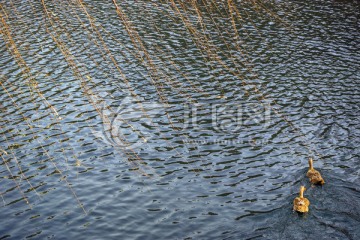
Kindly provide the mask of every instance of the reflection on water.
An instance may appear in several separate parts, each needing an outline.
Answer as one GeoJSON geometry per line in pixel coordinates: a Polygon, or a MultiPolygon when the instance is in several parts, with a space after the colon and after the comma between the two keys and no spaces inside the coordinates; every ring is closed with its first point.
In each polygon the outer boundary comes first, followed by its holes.
{"type": "Polygon", "coordinates": [[[217,2],[197,3],[132,1],[113,3],[72,1],[40,3],[11,1],[1,4],[1,102],[1,160],[0,167],[1,219],[0,238],[20,239],[24,238],[89,239],[110,238],[137,239],[329,239],[357,239],[360,235],[359,189],[360,99],[359,90],[360,48],[358,1],[277,2],[272,5],[254,5],[250,3],[217,2]],[[302,216],[292,212],[292,202],[301,184],[307,187],[306,196],[311,202],[309,214],[302,216]],[[311,187],[306,177],[307,159],[314,156],[316,169],[320,170],[326,182],[323,187],[311,187]]]}

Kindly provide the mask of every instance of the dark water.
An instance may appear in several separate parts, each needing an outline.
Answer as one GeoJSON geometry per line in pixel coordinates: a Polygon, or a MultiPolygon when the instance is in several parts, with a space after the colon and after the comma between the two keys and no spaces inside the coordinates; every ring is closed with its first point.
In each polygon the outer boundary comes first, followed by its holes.
{"type": "Polygon", "coordinates": [[[61,239],[360,239],[360,166],[359,162],[360,128],[360,29],[358,1],[278,1],[268,8],[278,17],[248,4],[237,4],[242,19],[236,18],[238,33],[234,33],[226,4],[218,1],[218,7],[198,3],[202,13],[202,24],[191,5],[185,10],[178,4],[183,20],[170,3],[151,1],[129,1],[119,4],[131,22],[131,29],[135,31],[133,43],[113,4],[102,1],[88,1],[82,6],[75,2],[60,1],[46,2],[47,11],[39,2],[3,1],[1,5],[2,33],[0,65],[1,73],[1,153],[0,174],[1,212],[0,239],[48,238],[61,239]],[[305,195],[311,202],[309,214],[302,216],[292,212],[292,202],[301,184],[307,187],[305,195]],[[312,187],[305,176],[308,157],[313,157],[326,182],[323,187],[312,187]],[[137,35],[141,37],[143,46],[136,40],[137,35]]]}

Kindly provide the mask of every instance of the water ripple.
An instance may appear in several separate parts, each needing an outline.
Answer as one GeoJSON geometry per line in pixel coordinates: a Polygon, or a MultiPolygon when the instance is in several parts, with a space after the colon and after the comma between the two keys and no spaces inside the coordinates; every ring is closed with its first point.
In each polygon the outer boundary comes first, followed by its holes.
{"type": "MultiPolygon", "coordinates": [[[[20,239],[24,238],[87,239],[112,238],[133,239],[324,239],[326,235],[341,239],[356,239],[360,238],[359,188],[360,100],[359,89],[360,49],[358,25],[359,13],[354,10],[360,6],[357,1],[278,2],[269,8],[283,18],[282,24],[245,1],[238,10],[243,19],[236,17],[237,37],[225,5],[219,2],[217,7],[211,3],[197,3],[203,13],[200,20],[193,6],[186,6],[186,18],[181,18],[173,4],[153,1],[126,1],[118,4],[127,15],[132,26],[125,26],[111,2],[70,2],[46,2],[49,15],[45,16],[41,3],[4,3],[4,12],[15,44],[29,70],[17,59],[6,35],[0,45],[0,94],[0,157],[0,201],[2,224],[0,228],[0,238],[20,239]],[[322,187],[311,187],[305,175],[307,158],[311,155],[316,158],[316,167],[321,170],[327,183],[322,187]],[[306,195],[311,203],[309,215],[301,216],[292,212],[292,202],[301,184],[307,186],[306,195]],[[138,101],[157,104],[145,118],[138,101]],[[146,51],[128,31],[133,25],[146,51]],[[138,143],[139,138],[143,143],[129,149],[126,144],[138,143]],[[240,108],[241,114],[236,122],[233,118],[240,108]],[[84,216],[79,204],[89,213],[84,216]]],[[[179,2],[177,6],[184,15],[184,10],[179,2]]]]}

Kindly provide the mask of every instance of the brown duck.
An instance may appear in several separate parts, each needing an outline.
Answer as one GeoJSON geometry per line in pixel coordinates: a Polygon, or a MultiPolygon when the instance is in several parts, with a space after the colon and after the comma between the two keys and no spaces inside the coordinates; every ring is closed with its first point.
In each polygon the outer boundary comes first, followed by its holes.
{"type": "Polygon", "coordinates": [[[323,185],[325,182],[321,175],[319,171],[318,171],[313,168],[313,160],[311,157],[309,160],[309,169],[306,175],[309,179],[311,183],[316,184],[323,185]]]}
{"type": "Polygon", "coordinates": [[[301,186],[300,188],[300,192],[299,197],[296,197],[293,202],[293,210],[301,213],[305,213],[309,211],[309,209],[310,201],[306,198],[303,197],[303,194],[306,189],[304,186],[301,186]]]}

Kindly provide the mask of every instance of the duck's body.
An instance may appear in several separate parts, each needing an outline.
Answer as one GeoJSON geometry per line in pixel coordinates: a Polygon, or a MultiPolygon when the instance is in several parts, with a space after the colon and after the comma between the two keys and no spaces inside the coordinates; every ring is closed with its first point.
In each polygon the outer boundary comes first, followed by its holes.
{"type": "Polygon", "coordinates": [[[313,161],[311,157],[309,160],[309,169],[306,175],[309,177],[310,182],[314,184],[318,184],[323,185],[325,182],[320,173],[321,172],[319,172],[313,168],[313,161]]]}
{"type": "Polygon", "coordinates": [[[305,213],[309,211],[309,209],[310,201],[306,198],[303,197],[303,194],[306,189],[304,186],[301,186],[300,188],[300,192],[299,197],[296,197],[293,202],[293,210],[301,213],[305,213]]]}

